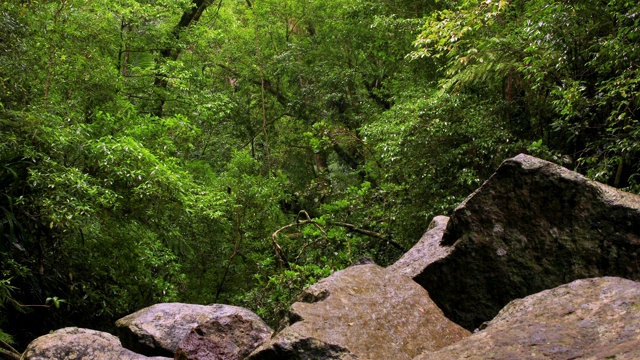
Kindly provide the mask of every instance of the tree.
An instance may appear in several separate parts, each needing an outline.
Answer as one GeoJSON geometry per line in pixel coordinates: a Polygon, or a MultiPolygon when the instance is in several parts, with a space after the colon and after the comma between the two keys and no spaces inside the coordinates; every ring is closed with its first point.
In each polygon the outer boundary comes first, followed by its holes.
{"type": "MultiPolygon", "coordinates": [[[[453,10],[444,10],[433,15],[428,21],[416,44],[420,47],[412,56],[447,56],[447,75],[445,82],[450,91],[469,93],[480,87],[492,89],[497,98],[488,102],[493,113],[502,112],[500,116],[515,136],[536,145],[530,151],[542,150],[541,145],[555,153],[570,155],[573,165],[579,170],[597,179],[619,187],[634,183],[633,174],[638,171],[635,144],[635,128],[637,84],[633,80],[637,67],[633,60],[637,50],[636,21],[633,14],[638,10],[634,3],[616,1],[579,4],[565,1],[547,2],[488,2],[464,1],[453,10]],[[620,87],[620,91],[613,88],[612,83],[620,87]]],[[[546,156],[558,157],[546,151],[546,156]]]]}
{"type": "Polygon", "coordinates": [[[118,47],[121,28],[117,21],[128,9],[101,2],[64,1],[57,3],[4,3],[2,14],[11,20],[9,30],[18,29],[25,37],[18,38],[3,30],[16,52],[2,54],[3,93],[2,104],[2,153],[0,158],[3,195],[1,199],[3,237],[0,249],[2,280],[11,279],[14,290],[12,297],[19,306],[32,310],[27,313],[13,310],[3,313],[2,320],[10,324],[21,344],[48,328],[71,324],[110,327],[114,318],[155,302],[175,300],[185,281],[180,262],[191,250],[192,243],[201,239],[204,234],[185,241],[184,235],[192,222],[215,222],[224,206],[223,191],[205,190],[184,167],[184,157],[199,132],[186,117],[177,115],[160,119],[142,114],[128,100],[132,92],[126,82],[112,81],[121,77],[118,47]],[[36,329],[27,326],[37,322],[20,320],[36,315],[43,320],[36,329]],[[45,304],[48,298],[61,299],[55,307],[45,304]]]}

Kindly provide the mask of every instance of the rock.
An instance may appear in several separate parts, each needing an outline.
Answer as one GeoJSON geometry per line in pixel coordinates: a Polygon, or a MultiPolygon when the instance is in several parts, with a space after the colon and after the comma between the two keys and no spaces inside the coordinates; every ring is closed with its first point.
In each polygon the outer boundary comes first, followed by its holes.
{"type": "Polygon", "coordinates": [[[358,265],[371,264],[375,264],[375,261],[370,257],[365,257],[367,256],[360,258],[353,263],[353,265],[358,265]]]}
{"type": "Polygon", "coordinates": [[[194,359],[198,352],[192,348],[193,344],[198,344],[204,346],[203,351],[211,346],[208,342],[212,341],[231,346],[228,342],[235,344],[233,348],[225,348],[229,353],[240,354],[248,353],[271,337],[272,331],[259,317],[249,310],[239,307],[219,304],[209,305],[200,305],[177,303],[161,303],[143,309],[117,320],[118,333],[123,346],[136,352],[150,356],[156,355],[173,357],[184,338],[186,342],[181,346],[181,359],[194,359]],[[227,335],[219,335],[221,331],[228,331],[227,335]],[[194,332],[190,331],[195,328],[194,332]]]}
{"type": "Polygon", "coordinates": [[[426,266],[436,261],[445,257],[451,252],[452,248],[448,246],[441,246],[440,244],[447,225],[449,221],[449,217],[443,216],[436,216],[431,222],[427,231],[417,243],[397,261],[388,267],[387,269],[409,277],[414,278],[423,271],[426,266]]]}
{"type": "Polygon", "coordinates": [[[273,331],[259,319],[247,318],[246,314],[236,313],[231,315],[219,318],[214,321],[202,324],[191,330],[179,345],[175,355],[175,360],[240,360],[246,358],[251,352],[264,343],[271,337],[273,331]]]}
{"type": "Polygon", "coordinates": [[[130,360],[145,360],[149,359],[160,360],[168,360],[171,358],[159,357],[149,357],[135,353],[122,347],[118,338],[108,333],[87,329],[72,327],[60,329],[50,334],[39,337],[30,343],[25,351],[23,358],[27,360],[49,360],[53,359],[60,360],[111,360],[115,359],[130,360]]]}
{"type": "Polygon", "coordinates": [[[440,245],[449,248],[449,254],[440,259],[437,253],[414,279],[428,290],[430,296],[448,318],[470,330],[493,318],[509,301],[582,278],[612,276],[640,280],[640,197],[600,184],[559,166],[527,155],[519,155],[505,161],[491,178],[456,208],[448,224],[440,245]]]}
{"type": "Polygon", "coordinates": [[[294,303],[290,310],[290,325],[273,337],[271,341],[254,351],[247,359],[253,360],[276,359],[393,359],[399,360],[411,359],[425,350],[436,350],[470,335],[468,331],[446,319],[423,288],[408,278],[373,264],[366,264],[351,267],[335,273],[305,290],[301,302],[294,303]]]}
{"type": "Polygon", "coordinates": [[[489,323],[486,328],[459,342],[434,352],[427,352],[414,360],[499,359],[618,359],[640,359],[640,283],[620,278],[606,277],[580,280],[521,299],[512,301],[489,323]]]}
{"type": "Polygon", "coordinates": [[[295,329],[287,328],[280,333],[273,340],[254,351],[246,360],[351,360],[364,360],[355,355],[348,349],[339,345],[324,342],[316,338],[312,335],[306,335],[299,332],[295,329]]]}

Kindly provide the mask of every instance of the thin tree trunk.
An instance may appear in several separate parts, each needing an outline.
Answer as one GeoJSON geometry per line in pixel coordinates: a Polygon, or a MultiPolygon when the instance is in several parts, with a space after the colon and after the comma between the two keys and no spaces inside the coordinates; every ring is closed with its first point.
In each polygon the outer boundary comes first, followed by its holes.
{"type": "MultiPolygon", "coordinates": [[[[184,12],[179,22],[174,28],[172,32],[173,37],[177,42],[180,38],[180,35],[182,31],[194,25],[199,20],[206,9],[213,2],[210,0],[192,0],[192,7],[188,10],[184,12]]],[[[152,113],[160,118],[163,114],[163,109],[166,102],[166,93],[168,86],[168,82],[166,74],[163,73],[157,70],[154,81],[154,87],[158,93],[158,99],[152,113]]],[[[161,50],[160,53],[161,57],[167,61],[176,61],[180,54],[181,50],[175,47],[172,47],[161,50]]]]}

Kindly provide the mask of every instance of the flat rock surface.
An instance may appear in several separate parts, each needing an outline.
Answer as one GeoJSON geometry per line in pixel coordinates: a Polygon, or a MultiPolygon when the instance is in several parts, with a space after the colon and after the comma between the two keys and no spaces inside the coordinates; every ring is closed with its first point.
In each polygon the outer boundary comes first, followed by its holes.
{"type": "Polygon", "coordinates": [[[149,359],[160,360],[170,360],[170,358],[160,357],[149,357],[135,353],[122,347],[117,337],[108,333],[87,329],[71,327],[61,329],[49,334],[40,337],[31,342],[28,346],[24,354],[24,360],[111,360],[115,359],[128,360],[145,360],[149,359]]]}
{"type": "MultiPolygon", "coordinates": [[[[228,336],[219,340],[230,341],[236,344],[232,352],[239,354],[248,353],[268,339],[273,331],[254,313],[244,308],[235,306],[218,304],[210,305],[200,305],[177,303],[161,303],[143,309],[120,319],[116,323],[120,339],[124,347],[145,355],[155,355],[173,357],[183,339],[190,335],[191,341],[206,347],[206,336],[215,341],[216,335],[219,331],[226,331],[228,336]],[[200,326],[200,333],[191,331],[200,326]],[[235,333],[232,327],[242,330],[235,333]],[[242,347],[251,347],[248,351],[242,347]]],[[[182,349],[182,356],[190,356],[195,354],[186,342],[182,349]]]]}
{"type": "Polygon", "coordinates": [[[640,359],[640,283],[620,278],[605,277],[579,280],[511,302],[489,323],[486,328],[459,342],[440,350],[423,354],[414,360],[495,359],[552,359],[557,360],[580,359],[640,359]]]}
{"type": "Polygon", "coordinates": [[[397,261],[388,267],[387,269],[409,277],[414,278],[423,271],[426,266],[436,261],[445,257],[451,252],[452,248],[448,246],[441,246],[440,244],[447,225],[449,221],[449,217],[443,216],[435,216],[431,222],[427,231],[417,243],[397,261]]]}
{"type": "Polygon", "coordinates": [[[335,273],[305,290],[302,301],[293,304],[290,311],[291,325],[278,334],[269,342],[256,350],[248,359],[392,359],[396,360],[411,359],[425,350],[436,350],[470,335],[468,331],[446,319],[424,289],[410,279],[373,264],[365,264],[351,267],[335,273]]]}
{"type": "Polygon", "coordinates": [[[600,184],[555,164],[523,154],[504,162],[491,178],[457,207],[450,219],[440,245],[451,249],[449,254],[426,265],[414,279],[427,289],[432,299],[443,311],[448,318],[470,330],[491,319],[510,301],[583,278],[611,276],[640,280],[640,197],[600,184]]]}

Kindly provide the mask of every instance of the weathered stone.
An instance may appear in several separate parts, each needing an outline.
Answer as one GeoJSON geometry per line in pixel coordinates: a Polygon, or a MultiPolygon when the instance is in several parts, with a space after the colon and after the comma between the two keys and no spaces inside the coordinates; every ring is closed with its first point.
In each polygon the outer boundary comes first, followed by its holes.
{"type": "Polygon", "coordinates": [[[149,357],[135,353],[122,347],[118,338],[108,333],[82,328],[71,327],[61,329],[49,334],[40,337],[31,342],[25,351],[24,356],[25,360],[97,360],[111,360],[115,359],[128,360],[145,360],[149,359],[160,360],[168,360],[171,358],[159,357],[149,357]]]}
{"type": "Polygon", "coordinates": [[[452,248],[448,246],[444,246],[440,245],[444,233],[450,217],[442,216],[436,216],[431,222],[427,231],[417,243],[397,261],[388,267],[387,269],[409,277],[414,278],[423,271],[426,266],[436,261],[445,257],[451,252],[452,248]]]}
{"type": "Polygon", "coordinates": [[[471,330],[493,317],[510,301],[581,278],[611,276],[640,280],[640,197],[619,191],[591,180],[557,165],[526,155],[519,155],[502,163],[495,174],[461,204],[452,215],[440,245],[452,248],[448,255],[427,265],[414,279],[428,290],[431,297],[449,319],[471,330]]]}
{"type": "MultiPolygon", "coordinates": [[[[182,340],[196,327],[202,326],[201,331],[204,335],[204,329],[212,334],[216,333],[217,329],[229,329],[230,325],[250,332],[237,339],[238,343],[236,350],[240,353],[248,352],[243,346],[255,348],[271,336],[272,331],[259,317],[249,310],[239,307],[219,304],[207,305],[200,305],[177,303],[161,303],[143,309],[120,319],[116,323],[120,339],[124,347],[145,355],[173,356],[182,340]]],[[[204,339],[196,339],[200,335],[196,332],[191,342],[205,342],[204,339]]],[[[183,354],[189,354],[190,350],[185,345],[183,354]]]]}
{"type": "Polygon", "coordinates": [[[229,316],[218,318],[214,321],[202,324],[191,330],[179,345],[175,355],[175,360],[240,360],[246,357],[259,346],[266,342],[272,336],[272,330],[262,320],[258,321],[253,317],[247,318],[245,314],[236,313],[229,316]]]}
{"type": "Polygon", "coordinates": [[[254,360],[275,359],[411,359],[423,351],[441,348],[470,335],[468,331],[449,321],[429,298],[428,293],[411,279],[373,264],[365,264],[351,267],[335,273],[305,290],[302,301],[293,304],[290,311],[291,324],[266,344],[256,350],[248,359],[254,360]]]}
{"type": "Polygon", "coordinates": [[[535,294],[522,299],[512,301],[488,324],[486,328],[459,342],[437,351],[425,353],[414,360],[501,359],[625,359],[640,359],[640,283],[625,279],[608,277],[577,280],[569,284],[535,294]]]}
{"type": "Polygon", "coordinates": [[[302,334],[296,329],[286,328],[280,333],[270,342],[257,349],[245,360],[364,360],[367,358],[359,358],[346,348],[339,345],[324,342],[312,336],[302,334]]]}

